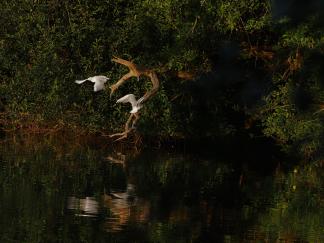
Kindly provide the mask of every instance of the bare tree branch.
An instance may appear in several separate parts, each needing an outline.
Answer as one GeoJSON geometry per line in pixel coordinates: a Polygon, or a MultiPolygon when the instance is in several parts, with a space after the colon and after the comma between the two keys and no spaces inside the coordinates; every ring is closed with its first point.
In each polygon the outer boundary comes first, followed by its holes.
{"type": "MultiPolygon", "coordinates": [[[[110,96],[112,96],[115,91],[127,80],[132,77],[136,77],[138,80],[140,76],[145,76],[149,78],[152,83],[152,88],[146,92],[142,98],[143,99],[141,103],[145,103],[145,102],[156,94],[159,88],[160,84],[157,76],[154,70],[150,69],[137,65],[132,62],[116,57],[112,57],[112,61],[123,65],[129,68],[129,72],[121,78],[114,84],[110,86],[111,91],[110,96]]],[[[116,137],[120,137],[115,141],[118,141],[127,138],[128,134],[135,129],[135,125],[140,117],[139,111],[130,115],[125,125],[124,132],[114,134],[110,135],[111,138],[116,137]],[[131,127],[129,126],[132,121],[131,127]]]]}

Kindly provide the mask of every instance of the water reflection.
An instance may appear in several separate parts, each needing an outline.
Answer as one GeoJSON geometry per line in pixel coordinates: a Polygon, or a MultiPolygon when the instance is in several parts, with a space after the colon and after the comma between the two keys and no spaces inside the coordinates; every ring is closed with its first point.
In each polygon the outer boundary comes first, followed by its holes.
{"type": "Polygon", "coordinates": [[[68,198],[68,203],[67,207],[70,211],[71,210],[75,211],[75,216],[94,217],[96,217],[98,214],[99,209],[99,205],[97,201],[92,197],[87,197],[83,199],[77,198],[72,196],[68,198]]]}
{"type": "Polygon", "coordinates": [[[110,214],[105,220],[105,229],[108,231],[113,232],[122,230],[124,226],[131,222],[134,223],[140,223],[148,221],[149,214],[150,210],[150,206],[149,202],[143,199],[136,197],[134,189],[134,185],[128,183],[126,192],[116,192],[104,195],[104,206],[109,210],[110,214]]]}
{"type": "Polygon", "coordinates": [[[177,153],[150,151],[134,152],[124,147],[111,147],[98,139],[63,137],[41,137],[26,135],[9,135],[0,144],[0,207],[2,215],[0,219],[0,242],[186,242],[324,242],[324,221],[323,165],[297,166],[286,171],[278,165],[276,170],[261,171],[244,163],[244,158],[240,158],[240,163],[224,157],[194,157],[177,153]]]}
{"type": "Polygon", "coordinates": [[[113,164],[119,164],[123,166],[124,168],[126,160],[126,155],[121,153],[122,152],[116,152],[113,155],[113,152],[110,156],[109,154],[106,158],[107,160],[108,161],[113,164]]]}

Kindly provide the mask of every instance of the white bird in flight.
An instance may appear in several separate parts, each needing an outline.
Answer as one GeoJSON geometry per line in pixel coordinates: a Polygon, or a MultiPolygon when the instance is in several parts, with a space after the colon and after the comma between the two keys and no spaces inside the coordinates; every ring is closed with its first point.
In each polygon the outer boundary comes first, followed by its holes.
{"type": "Polygon", "coordinates": [[[95,76],[82,80],[76,80],[75,83],[80,84],[81,84],[86,81],[90,81],[94,83],[94,92],[96,92],[104,89],[105,86],[103,85],[111,78],[109,78],[105,76],[95,76]]]}
{"type": "Polygon", "coordinates": [[[130,113],[136,113],[141,109],[143,105],[140,103],[143,101],[144,97],[142,97],[139,99],[137,101],[134,95],[135,94],[128,94],[122,97],[123,98],[118,99],[116,103],[127,103],[127,102],[131,103],[132,107],[132,111],[131,109],[130,113]]]}

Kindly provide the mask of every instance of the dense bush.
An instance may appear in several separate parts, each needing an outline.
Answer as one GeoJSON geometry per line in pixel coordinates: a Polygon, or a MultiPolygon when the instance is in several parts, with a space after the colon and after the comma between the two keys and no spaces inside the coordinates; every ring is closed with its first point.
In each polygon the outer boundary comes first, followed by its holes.
{"type": "Polygon", "coordinates": [[[133,78],[110,99],[108,87],[104,92],[93,93],[89,83],[78,87],[73,80],[101,74],[111,77],[110,83],[116,82],[127,70],[123,67],[112,63],[110,59],[115,55],[155,69],[158,73],[161,84],[160,92],[143,109],[139,128],[142,134],[164,137],[214,137],[240,133],[263,133],[276,139],[286,148],[301,151],[310,157],[319,154],[323,147],[323,114],[320,110],[323,105],[323,63],[323,3],[319,0],[313,0],[303,4],[299,1],[219,0],[152,1],[142,0],[137,1],[117,0],[97,1],[89,0],[69,1],[63,0],[39,1],[19,0],[15,1],[3,0],[0,12],[0,77],[1,109],[5,109],[7,117],[18,120],[24,115],[32,122],[50,122],[80,126],[94,131],[103,130],[110,131],[119,130],[127,118],[128,106],[115,105],[116,98],[127,93],[133,93],[138,97],[148,88],[149,82],[143,78],[138,82],[133,78]],[[194,80],[184,81],[174,75],[178,70],[196,74],[194,80]]]}

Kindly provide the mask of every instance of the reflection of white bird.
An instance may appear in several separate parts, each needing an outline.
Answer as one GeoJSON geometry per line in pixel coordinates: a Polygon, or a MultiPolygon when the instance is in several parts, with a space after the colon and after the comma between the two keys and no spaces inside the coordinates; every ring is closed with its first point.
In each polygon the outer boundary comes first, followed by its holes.
{"type": "Polygon", "coordinates": [[[128,94],[122,97],[123,98],[118,99],[116,103],[127,103],[127,102],[131,103],[132,107],[132,111],[131,109],[130,113],[137,113],[142,107],[141,101],[142,102],[144,98],[143,97],[137,100],[136,99],[134,95],[135,94],[128,94]]]}
{"type": "Polygon", "coordinates": [[[104,85],[107,81],[108,79],[109,81],[109,78],[105,76],[94,76],[83,80],[78,80],[74,81],[78,84],[81,84],[86,81],[90,81],[94,83],[94,91],[96,92],[104,89],[104,85]]]}
{"type": "Polygon", "coordinates": [[[83,199],[78,198],[74,197],[69,197],[68,200],[68,206],[67,204],[68,209],[77,211],[76,212],[76,216],[92,217],[96,217],[98,213],[99,209],[99,205],[97,201],[96,201],[94,197],[87,197],[83,199]]]}

